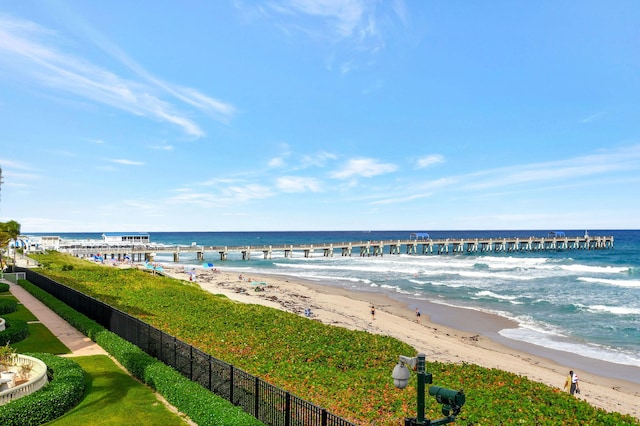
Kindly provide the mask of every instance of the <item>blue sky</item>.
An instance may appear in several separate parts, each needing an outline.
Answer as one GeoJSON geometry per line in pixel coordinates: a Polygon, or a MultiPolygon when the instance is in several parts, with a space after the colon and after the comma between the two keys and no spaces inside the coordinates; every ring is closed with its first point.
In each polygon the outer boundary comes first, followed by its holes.
{"type": "Polygon", "coordinates": [[[0,221],[17,220],[27,232],[341,230],[568,229],[639,229],[640,205],[640,8],[638,1],[553,1],[519,2],[327,0],[213,1],[0,1],[0,166],[3,172],[0,205],[0,221]]]}

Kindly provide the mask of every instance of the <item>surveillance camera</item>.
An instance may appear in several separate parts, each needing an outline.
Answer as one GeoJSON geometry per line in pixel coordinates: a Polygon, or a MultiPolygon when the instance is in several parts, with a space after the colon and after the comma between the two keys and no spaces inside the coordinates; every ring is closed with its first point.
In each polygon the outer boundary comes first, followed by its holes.
{"type": "Polygon", "coordinates": [[[449,416],[452,411],[454,416],[455,415],[459,414],[461,408],[464,404],[466,399],[463,390],[457,391],[436,386],[431,386],[429,389],[429,395],[434,396],[437,402],[443,404],[442,411],[443,415],[449,416]]]}
{"type": "Polygon", "coordinates": [[[394,368],[392,373],[392,377],[394,380],[394,384],[397,388],[402,389],[406,388],[410,376],[410,372],[406,366],[400,361],[394,368]]]}

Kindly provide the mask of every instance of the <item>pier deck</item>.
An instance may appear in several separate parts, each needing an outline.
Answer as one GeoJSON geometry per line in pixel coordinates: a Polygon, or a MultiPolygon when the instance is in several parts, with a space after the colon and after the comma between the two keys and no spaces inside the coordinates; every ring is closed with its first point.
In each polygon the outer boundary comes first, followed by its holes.
{"type": "Polygon", "coordinates": [[[227,260],[229,253],[240,253],[243,260],[250,260],[252,253],[263,253],[263,259],[271,259],[273,252],[283,252],[285,257],[291,257],[298,253],[307,258],[320,253],[325,257],[332,257],[336,252],[343,256],[383,256],[385,252],[391,255],[405,254],[454,254],[484,252],[507,252],[511,253],[555,250],[592,250],[613,249],[615,239],[611,236],[585,236],[570,237],[488,238],[428,239],[417,239],[349,242],[308,244],[237,246],[169,246],[153,244],[143,244],[119,245],[100,243],[84,246],[77,243],[67,246],[61,245],[60,250],[81,257],[93,256],[99,253],[106,257],[121,259],[128,255],[134,261],[147,260],[151,261],[157,253],[172,253],[174,262],[179,262],[180,253],[196,253],[198,259],[203,260],[206,253],[218,253],[220,260],[227,260]]]}

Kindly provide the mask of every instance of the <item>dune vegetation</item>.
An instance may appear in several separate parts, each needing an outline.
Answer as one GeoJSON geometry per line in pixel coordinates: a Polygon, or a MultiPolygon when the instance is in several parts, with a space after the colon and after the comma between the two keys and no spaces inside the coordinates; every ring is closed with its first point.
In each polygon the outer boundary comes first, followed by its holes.
{"type": "MultiPolygon", "coordinates": [[[[398,425],[407,417],[415,417],[416,377],[412,375],[408,388],[400,391],[394,387],[391,372],[400,355],[414,356],[416,351],[409,345],[394,338],[327,325],[272,308],[236,303],[223,296],[211,294],[191,283],[151,274],[134,268],[126,269],[106,267],[58,253],[32,256],[43,265],[39,272],[133,315],[198,348],[357,424],[398,425]]],[[[470,364],[448,364],[427,362],[427,370],[433,374],[433,385],[454,389],[464,389],[466,402],[457,420],[457,424],[620,425],[640,425],[632,416],[607,412],[558,390],[511,373],[470,364]]],[[[427,397],[426,414],[429,419],[442,418],[441,407],[432,397],[427,397]]]]}

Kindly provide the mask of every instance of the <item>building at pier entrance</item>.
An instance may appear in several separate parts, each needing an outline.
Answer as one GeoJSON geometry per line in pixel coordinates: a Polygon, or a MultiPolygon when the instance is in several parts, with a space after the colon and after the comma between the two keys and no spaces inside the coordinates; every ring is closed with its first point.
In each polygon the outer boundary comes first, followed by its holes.
{"type": "Polygon", "coordinates": [[[120,243],[137,244],[146,244],[150,242],[150,237],[149,233],[137,232],[131,233],[103,233],[102,237],[105,243],[116,244],[120,243]]]}

